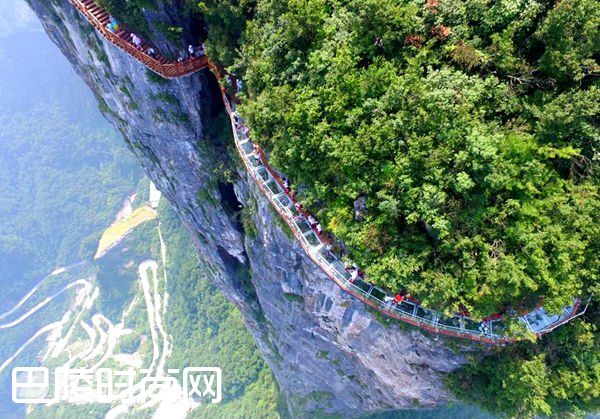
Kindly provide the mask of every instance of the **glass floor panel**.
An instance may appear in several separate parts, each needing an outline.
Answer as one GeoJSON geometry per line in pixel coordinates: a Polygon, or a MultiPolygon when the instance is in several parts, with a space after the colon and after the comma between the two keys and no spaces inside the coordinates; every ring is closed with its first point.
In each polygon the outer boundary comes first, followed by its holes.
{"type": "Polygon", "coordinates": [[[439,323],[443,325],[452,327],[456,328],[460,328],[460,317],[455,317],[441,316],[438,320],[439,323]]]}
{"type": "Polygon", "coordinates": [[[435,312],[431,310],[423,308],[424,307],[418,307],[417,312],[417,316],[423,319],[433,321],[435,317],[435,312]]]}
{"type": "Polygon", "coordinates": [[[336,270],[338,272],[347,280],[349,280],[351,276],[345,269],[345,266],[343,262],[339,260],[336,261],[332,263],[333,266],[336,270]]]}
{"type": "Polygon", "coordinates": [[[493,333],[500,336],[505,336],[508,329],[506,322],[502,320],[496,320],[491,322],[492,332],[493,333]]]}
{"type": "Polygon", "coordinates": [[[374,287],[372,291],[371,290],[371,295],[375,298],[383,302],[386,295],[386,293],[385,292],[378,288],[374,287]]]}
{"type": "Polygon", "coordinates": [[[477,333],[481,333],[481,331],[479,328],[481,324],[481,323],[476,322],[471,319],[467,318],[464,318],[464,321],[465,329],[477,332],[477,333]]]}
{"type": "Polygon", "coordinates": [[[404,301],[397,305],[397,309],[403,312],[412,316],[414,312],[415,305],[411,303],[404,301]]]}
{"type": "Polygon", "coordinates": [[[317,246],[322,243],[321,242],[318,238],[315,233],[312,233],[305,236],[307,240],[311,246],[317,246]]]}
{"type": "Polygon", "coordinates": [[[525,316],[533,331],[538,331],[544,328],[550,324],[548,320],[537,310],[535,310],[525,316]]]}
{"type": "Polygon", "coordinates": [[[293,205],[293,203],[287,195],[284,195],[277,198],[281,205],[287,208],[291,208],[293,205]]]}
{"type": "MultiPolygon", "coordinates": [[[[266,181],[269,179],[270,175],[266,169],[262,165],[257,171],[258,174],[260,179],[264,180],[262,181],[266,181]]],[[[251,157],[250,161],[252,162],[253,160],[251,157]]]]}
{"type": "Polygon", "coordinates": [[[361,279],[357,279],[354,283],[355,286],[359,288],[365,293],[366,293],[371,289],[371,285],[361,279]]]}
{"type": "Polygon", "coordinates": [[[300,230],[303,234],[311,230],[310,226],[307,223],[304,218],[301,219],[296,221],[296,223],[300,230]]]}
{"type": "Polygon", "coordinates": [[[548,314],[548,312],[543,308],[538,309],[543,312],[547,317],[549,319],[550,323],[554,323],[560,320],[561,316],[557,314],[548,314]]]}
{"type": "Polygon", "coordinates": [[[242,143],[242,148],[246,154],[248,154],[252,153],[254,147],[252,143],[251,142],[247,142],[243,144],[242,143]]]}
{"type": "Polygon", "coordinates": [[[277,182],[273,179],[272,178],[264,184],[270,190],[273,195],[276,195],[280,193],[281,192],[279,189],[277,182]]]}

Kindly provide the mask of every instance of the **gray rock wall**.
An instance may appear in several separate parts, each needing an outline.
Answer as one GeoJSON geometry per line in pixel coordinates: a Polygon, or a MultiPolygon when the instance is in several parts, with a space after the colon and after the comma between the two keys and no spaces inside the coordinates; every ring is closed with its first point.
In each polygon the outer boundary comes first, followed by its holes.
{"type": "MultiPolygon", "coordinates": [[[[449,394],[442,384],[443,375],[466,362],[464,356],[449,347],[445,338],[430,335],[413,328],[384,320],[344,293],[320,271],[293,240],[272,208],[240,166],[213,76],[207,71],[171,81],[160,80],[132,58],[99,37],[66,0],[28,0],[51,38],[60,48],[96,95],[104,114],[121,132],[149,176],[182,216],[195,238],[201,263],[207,276],[242,312],[246,323],[285,394],[290,412],[297,417],[321,412],[354,416],[370,411],[398,408],[430,407],[449,401],[449,394]],[[233,182],[239,200],[245,205],[256,227],[245,232],[241,222],[222,201],[218,184],[233,182]]],[[[177,6],[166,6],[161,8],[146,15],[151,19],[162,16],[166,20],[177,21],[177,6]]],[[[166,42],[163,34],[151,34],[159,46],[166,42]]]]}

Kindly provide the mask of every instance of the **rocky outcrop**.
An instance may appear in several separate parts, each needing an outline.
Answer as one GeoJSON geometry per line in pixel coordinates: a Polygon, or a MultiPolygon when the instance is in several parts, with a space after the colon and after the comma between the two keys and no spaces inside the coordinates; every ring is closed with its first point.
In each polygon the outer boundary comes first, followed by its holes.
{"type": "MultiPolygon", "coordinates": [[[[99,37],[66,0],[28,0],[49,34],[94,92],[106,117],[119,129],[151,179],[174,206],[193,233],[205,274],[238,307],[285,395],[291,413],[299,417],[309,412],[337,413],[350,416],[383,409],[429,407],[446,402],[450,397],[442,382],[443,375],[463,364],[465,356],[447,346],[448,340],[382,318],[371,312],[361,303],[340,291],[301,250],[267,201],[246,174],[236,156],[215,79],[207,70],[173,81],[160,79],[124,53],[99,37]],[[239,201],[245,206],[242,217],[239,211],[239,201]]],[[[181,25],[177,3],[158,2],[162,5],[147,14],[151,29],[154,18],[181,25]]],[[[174,49],[160,32],[151,30],[150,35],[158,46],[174,49]]]]}

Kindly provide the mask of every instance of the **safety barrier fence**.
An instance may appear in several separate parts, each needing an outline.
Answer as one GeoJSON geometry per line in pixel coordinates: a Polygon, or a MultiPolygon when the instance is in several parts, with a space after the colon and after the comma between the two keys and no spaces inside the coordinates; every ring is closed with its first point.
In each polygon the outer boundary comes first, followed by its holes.
{"type": "MultiPolygon", "coordinates": [[[[289,227],[304,251],[326,275],[345,291],[370,307],[387,316],[438,334],[464,338],[490,344],[501,344],[523,339],[522,335],[509,335],[507,323],[503,318],[477,322],[466,315],[449,316],[441,312],[424,307],[412,301],[392,302],[392,296],[383,289],[368,282],[360,277],[353,279],[342,260],[330,251],[325,240],[308,222],[305,216],[296,210],[294,196],[285,188],[279,175],[268,163],[265,153],[248,136],[249,131],[227,95],[225,89],[221,84],[221,91],[225,107],[229,116],[236,147],[246,169],[250,176],[289,227]]],[[[151,57],[118,35],[108,30],[98,15],[98,6],[90,7],[94,0],[70,0],[89,22],[108,40],[160,75],[166,78],[181,77],[207,67],[221,80],[220,70],[207,57],[193,58],[183,62],[173,63],[151,57]]],[[[519,316],[518,320],[530,331],[538,336],[551,331],[585,312],[589,300],[585,305],[577,296],[571,305],[564,307],[561,313],[551,315],[542,306],[519,316]]]]}
{"type": "Polygon", "coordinates": [[[191,57],[180,62],[169,61],[157,55],[153,56],[149,55],[144,49],[139,49],[129,41],[130,37],[129,33],[123,30],[119,31],[121,34],[110,31],[106,26],[109,14],[103,9],[96,5],[93,0],[70,0],[71,3],[105,39],[121,49],[156,73],[165,78],[176,78],[188,75],[208,67],[208,59],[206,56],[198,57],[191,57]]]}
{"type": "MultiPolygon", "coordinates": [[[[359,277],[354,280],[346,268],[347,264],[330,251],[321,236],[308,223],[305,217],[297,212],[294,198],[284,186],[280,177],[275,170],[270,167],[263,152],[248,136],[248,129],[241,123],[242,119],[223,90],[223,99],[230,119],[236,147],[249,174],[289,227],[305,252],[338,286],[364,303],[385,315],[435,333],[465,338],[486,343],[500,344],[515,341],[522,337],[507,336],[507,325],[504,318],[478,322],[466,316],[448,316],[440,312],[426,308],[414,302],[405,300],[398,304],[388,301],[393,297],[381,288],[367,282],[359,277]]],[[[538,335],[548,332],[586,311],[579,298],[575,298],[573,304],[564,308],[561,314],[550,314],[542,307],[520,316],[519,320],[532,332],[538,335]]]]}

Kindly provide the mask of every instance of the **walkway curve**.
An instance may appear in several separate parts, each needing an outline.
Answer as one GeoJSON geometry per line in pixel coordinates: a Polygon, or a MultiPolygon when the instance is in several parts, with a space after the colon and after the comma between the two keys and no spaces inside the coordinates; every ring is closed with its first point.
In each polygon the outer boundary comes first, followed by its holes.
{"type": "MultiPolygon", "coordinates": [[[[230,120],[237,149],[249,174],[289,227],[305,252],[338,286],[364,303],[385,315],[435,333],[468,339],[491,344],[502,344],[524,339],[524,336],[506,336],[507,324],[503,318],[477,322],[466,316],[458,315],[450,317],[440,312],[426,308],[414,302],[405,300],[398,304],[393,304],[385,300],[392,297],[388,292],[360,278],[353,280],[344,263],[327,249],[327,244],[322,235],[309,225],[304,215],[295,213],[295,199],[284,186],[281,177],[269,165],[264,154],[258,145],[254,144],[247,135],[247,128],[242,124],[240,130],[234,122],[242,120],[223,91],[223,98],[230,120]],[[256,158],[255,148],[260,157],[256,158]]],[[[562,314],[549,314],[542,306],[522,315],[518,318],[528,330],[539,336],[583,314],[587,308],[587,304],[582,304],[581,298],[574,298],[573,304],[564,308],[562,314]]]]}
{"type": "Polygon", "coordinates": [[[143,64],[154,72],[165,78],[177,78],[188,75],[208,67],[208,59],[206,56],[198,57],[192,57],[180,62],[169,60],[157,53],[151,56],[147,51],[150,46],[144,43],[138,48],[129,41],[131,34],[122,29],[115,33],[108,30],[106,26],[110,21],[110,16],[107,11],[95,4],[94,0],[69,0],[70,2],[97,31],[107,40],[143,64]]]}
{"type": "MultiPolygon", "coordinates": [[[[340,259],[327,250],[327,243],[323,240],[322,235],[313,229],[307,222],[305,213],[298,214],[295,210],[295,199],[284,186],[281,177],[268,163],[265,153],[247,135],[249,131],[230,100],[225,89],[221,83],[221,91],[224,104],[229,117],[236,146],[247,172],[287,224],[305,252],[323,272],[343,290],[384,315],[435,333],[491,344],[499,345],[524,339],[523,335],[508,335],[507,322],[502,318],[478,322],[464,315],[447,316],[440,312],[426,308],[414,302],[405,300],[398,304],[389,303],[390,295],[381,288],[369,283],[360,277],[353,280],[340,259]]],[[[101,35],[153,71],[166,78],[175,78],[184,76],[208,67],[220,81],[223,77],[219,68],[206,57],[191,58],[181,63],[165,62],[165,59],[158,60],[141,51],[127,41],[128,33],[117,35],[107,30],[103,21],[109,13],[94,4],[93,0],[69,0],[98,31],[101,35]]],[[[560,314],[550,314],[541,306],[530,312],[520,315],[517,319],[531,332],[538,336],[547,333],[581,315],[586,311],[589,300],[585,304],[579,297],[575,297],[572,304],[563,308],[560,314]]]]}

